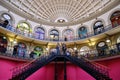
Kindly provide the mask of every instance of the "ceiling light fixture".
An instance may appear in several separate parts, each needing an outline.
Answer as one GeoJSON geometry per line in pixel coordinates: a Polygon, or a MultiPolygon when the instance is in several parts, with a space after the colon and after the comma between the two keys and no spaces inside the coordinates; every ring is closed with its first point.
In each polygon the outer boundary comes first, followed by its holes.
{"type": "Polygon", "coordinates": [[[60,19],[56,22],[63,23],[66,21],[64,19],[60,19]]]}

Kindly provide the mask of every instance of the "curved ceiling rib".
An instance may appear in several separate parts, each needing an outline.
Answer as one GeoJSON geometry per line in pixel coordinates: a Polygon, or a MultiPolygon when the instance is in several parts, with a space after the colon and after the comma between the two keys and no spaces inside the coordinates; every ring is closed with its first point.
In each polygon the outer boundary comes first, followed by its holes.
{"type": "Polygon", "coordinates": [[[66,26],[66,24],[69,25],[75,24],[82,23],[84,20],[89,20],[88,19],[90,20],[90,17],[97,15],[101,13],[105,12],[105,9],[111,7],[109,6],[115,7],[115,3],[116,5],[120,3],[119,0],[4,0],[0,2],[4,2],[4,4],[8,4],[10,5],[19,11],[22,11],[26,13],[26,14],[30,14],[32,16],[31,19],[35,20],[35,21],[40,23],[41,24],[46,24],[58,26],[66,26]],[[64,18],[68,21],[61,24],[62,23],[56,23],[55,20],[59,18],[61,18],[59,17],[64,18]],[[84,19],[83,21],[83,17],[84,19]]]}

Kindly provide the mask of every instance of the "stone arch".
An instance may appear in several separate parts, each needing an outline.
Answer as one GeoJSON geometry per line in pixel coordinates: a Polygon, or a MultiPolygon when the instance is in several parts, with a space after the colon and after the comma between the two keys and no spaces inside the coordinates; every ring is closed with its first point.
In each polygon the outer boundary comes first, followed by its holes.
{"type": "Polygon", "coordinates": [[[44,40],[46,38],[47,34],[46,35],[47,32],[45,28],[41,25],[38,25],[34,27],[34,29],[33,33],[35,34],[35,30],[39,27],[43,29],[44,31],[44,40]]]}
{"type": "Polygon", "coordinates": [[[11,26],[12,25],[13,27],[15,23],[15,19],[13,15],[8,11],[0,11],[0,18],[2,18],[2,16],[1,15],[5,13],[11,16],[12,20],[11,26]]]}
{"type": "Polygon", "coordinates": [[[91,29],[92,27],[93,29],[93,31],[95,35],[100,33],[104,32],[105,28],[105,21],[103,19],[99,18],[97,19],[94,21],[93,21],[91,29]],[[94,25],[98,22],[102,22],[102,25],[104,26],[102,26],[98,29],[97,27],[95,30],[94,25]]]}
{"type": "Polygon", "coordinates": [[[80,48],[80,54],[83,55],[87,55],[85,54],[89,53],[90,48],[88,46],[84,46],[80,48]]]}
{"type": "Polygon", "coordinates": [[[114,12],[119,11],[120,11],[120,8],[116,8],[118,9],[114,9],[113,12],[112,10],[108,16],[108,21],[107,19],[109,25],[110,23],[111,25],[111,21],[110,18],[114,12]]]}
{"type": "Polygon", "coordinates": [[[17,34],[18,33],[23,34],[23,35],[31,37],[32,35],[33,30],[32,32],[32,26],[31,25],[28,21],[24,20],[20,20],[22,21],[19,21],[16,27],[17,34]],[[28,25],[29,27],[28,33],[27,31],[25,31],[27,32],[19,30],[18,27],[20,23],[24,23],[28,25]]]}
{"type": "MultiPolygon", "coordinates": [[[[89,30],[87,26],[88,25],[82,25],[78,27],[76,32],[77,32],[77,37],[80,38],[79,34],[78,33],[79,33],[78,30],[83,27],[85,27],[87,31],[86,30],[86,35],[88,35],[88,31],[89,33],[88,29],[89,30]]],[[[87,37],[88,36],[86,36],[86,37],[87,37]]]]}
{"type": "Polygon", "coordinates": [[[75,37],[74,30],[71,28],[66,28],[68,29],[64,29],[62,32],[62,38],[64,39],[65,38],[64,33],[66,30],[71,30],[73,33],[73,37],[72,35],[73,38],[71,39],[72,41],[75,37]]]}
{"type": "Polygon", "coordinates": [[[58,33],[59,34],[57,42],[60,38],[60,31],[59,30],[55,28],[52,28],[48,31],[49,39],[52,40],[50,36],[50,32],[53,30],[56,30],[58,33]]]}

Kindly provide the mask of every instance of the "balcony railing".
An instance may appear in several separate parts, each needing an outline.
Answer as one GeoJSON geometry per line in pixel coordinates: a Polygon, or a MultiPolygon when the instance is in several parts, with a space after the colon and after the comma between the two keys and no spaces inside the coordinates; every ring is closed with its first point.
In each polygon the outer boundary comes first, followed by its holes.
{"type": "MultiPolygon", "coordinates": [[[[33,38],[37,40],[44,41],[50,41],[57,42],[61,42],[65,41],[64,38],[65,37],[59,37],[59,39],[51,39],[50,36],[45,36],[45,38],[43,39],[38,39],[35,37],[35,33],[25,33],[20,31],[14,27],[13,27],[9,25],[10,26],[5,26],[7,27],[3,29],[7,29],[7,30],[15,33],[16,34],[22,35],[26,37],[33,38]]],[[[111,23],[110,25],[105,26],[103,31],[99,33],[95,34],[94,35],[94,31],[88,33],[87,32],[85,36],[81,37],[77,36],[73,36],[69,39],[66,40],[69,41],[74,41],[83,39],[91,37],[97,35],[101,34],[110,30],[116,27],[112,27],[111,23]]],[[[2,26],[1,25],[1,27],[2,27],[2,26]]],[[[117,25],[117,27],[118,27],[118,26],[117,25]]]]}
{"type": "MultiPolygon", "coordinates": [[[[102,50],[100,49],[94,49],[86,51],[77,51],[77,54],[76,51],[71,52],[67,50],[66,53],[66,55],[78,56],[79,57],[84,57],[90,60],[96,60],[101,59],[105,58],[103,59],[107,58],[118,57],[120,56],[120,49],[117,45],[120,43],[116,44],[115,44],[111,46],[110,46],[107,48],[102,50]]],[[[0,53],[0,57],[6,58],[4,57],[9,58],[17,59],[26,60],[32,60],[39,57],[39,56],[36,55],[35,54],[33,55],[38,57],[32,57],[31,59],[30,54],[26,53],[24,57],[22,56],[17,55],[13,55],[11,51],[11,53],[7,53],[9,51],[5,51],[7,52],[5,53],[0,53]]],[[[57,54],[56,50],[48,52],[43,52],[43,54],[41,54],[40,57],[43,56],[47,56],[49,54],[57,54]]],[[[62,56],[63,54],[63,52],[59,52],[61,53],[62,56]]]]}

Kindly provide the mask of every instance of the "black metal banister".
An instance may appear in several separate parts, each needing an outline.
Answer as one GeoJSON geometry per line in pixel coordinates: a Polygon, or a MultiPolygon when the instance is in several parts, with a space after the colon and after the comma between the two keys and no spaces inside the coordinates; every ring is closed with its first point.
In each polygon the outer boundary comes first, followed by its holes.
{"type": "Polygon", "coordinates": [[[108,69],[104,68],[106,69],[102,69],[102,67],[97,66],[91,62],[87,60],[85,60],[85,59],[81,57],[82,58],[78,57],[80,58],[73,56],[70,55],[65,57],[68,59],[73,63],[79,66],[80,67],[92,76],[96,79],[99,80],[103,80],[103,79],[107,80],[111,80],[111,78],[109,78],[108,71],[108,69]]]}
{"type": "Polygon", "coordinates": [[[25,78],[26,78],[33,73],[43,66],[47,64],[52,61],[55,57],[54,55],[49,55],[43,58],[44,57],[41,57],[39,58],[30,63],[26,66],[22,68],[18,68],[17,70],[13,71],[12,79],[10,80],[25,80],[25,78]]]}

